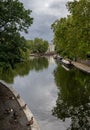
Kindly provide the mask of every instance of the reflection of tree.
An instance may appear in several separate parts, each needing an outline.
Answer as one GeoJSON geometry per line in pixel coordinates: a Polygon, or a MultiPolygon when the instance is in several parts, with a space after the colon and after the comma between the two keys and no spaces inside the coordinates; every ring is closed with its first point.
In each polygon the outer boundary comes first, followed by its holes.
{"type": "Polygon", "coordinates": [[[89,130],[90,126],[90,77],[89,77],[90,75],[86,75],[86,74],[81,72],[77,70],[73,70],[69,71],[69,72],[65,70],[60,66],[58,66],[54,72],[55,80],[56,83],[59,89],[58,98],[56,102],[56,106],[52,111],[53,115],[54,115],[63,120],[65,120],[65,118],[71,118],[71,124],[70,128],[67,129],[70,130],[89,130]]]}
{"type": "Polygon", "coordinates": [[[30,64],[31,68],[36,70],[37,71],[43,70],[44,69],[48,67],[48,62],[47,58],[43,57],[37,57],[33,59],[31,61],[30,59],[30,64]]]}
{"type": "Polygon", "coordinates": [[[22,76],[27,75],[30,71],[31,70],[35,69],[37,71],[41,70],[48,67],[48,60],[45,58],[37,58],[33,59],[31,61],[31,59],[24,62],[19,63],[15,65],[14,64],[14,69],[10,68],[12,67],[7,65],[7,64],[2,67],[0,67],[0,79],[3,80],[8,83],[12,83],[14,79],[14,77],[18,75],[22,76]]]}

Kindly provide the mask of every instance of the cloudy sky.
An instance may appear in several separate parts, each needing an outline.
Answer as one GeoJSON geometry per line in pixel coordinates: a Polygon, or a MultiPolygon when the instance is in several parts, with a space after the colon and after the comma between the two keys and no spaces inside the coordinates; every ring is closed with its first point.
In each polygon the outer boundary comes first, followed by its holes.
{"type": "Polygon", "coordinates": [[[29,29],[29,33],[28,34],[24,34],[25,38],[28,39],[34,39],[36,37],[43,38],[41,39],[48,40],[50,43],[53,38],[53,33],[51,29],[51,24],[56,20],[62,17],[66,17],[68,13],[68,10],[66,8],[66,3],[69,1],[74,1],[72,0],[21,0],[19,1],[23,2],[25,8],[28,9],[32,10],[32,14],[31,15],[34,19],[33,23],[29,29]]]}

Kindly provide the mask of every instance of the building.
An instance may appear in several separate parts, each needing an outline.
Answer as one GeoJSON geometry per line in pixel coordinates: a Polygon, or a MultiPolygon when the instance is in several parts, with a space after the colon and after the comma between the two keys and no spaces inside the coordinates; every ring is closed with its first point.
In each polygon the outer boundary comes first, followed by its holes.
{"type": "Polygon", "coordinates": [[[50,53],[55,51],[55,45],[51,44],[50,43],[47,51],[47,53],[50,53]]]}

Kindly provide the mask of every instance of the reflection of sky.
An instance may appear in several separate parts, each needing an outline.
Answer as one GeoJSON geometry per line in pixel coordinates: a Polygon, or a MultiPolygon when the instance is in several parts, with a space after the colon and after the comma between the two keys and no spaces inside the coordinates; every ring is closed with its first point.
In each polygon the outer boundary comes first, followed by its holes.
{"type": "Polygon", "coordinates": [[[53,106],[55,106],[55,104],[57,97],[57,88],[55,84],[53,74],[52,75],[54,68],[57,66],[54,64],[50,64],[48,68],[48,69],[43,70],[39,72],[31,71],[30,72],[27,76],[22,77],[18,76],[14,79],[14,83],[13,85],[23,98],[26,102],[35,116],[39,123],[41,127],[41,130],[66,130],[67,122],[67,121],[64,123],[52,116],[51,109],[52,111],[53,106]]]}

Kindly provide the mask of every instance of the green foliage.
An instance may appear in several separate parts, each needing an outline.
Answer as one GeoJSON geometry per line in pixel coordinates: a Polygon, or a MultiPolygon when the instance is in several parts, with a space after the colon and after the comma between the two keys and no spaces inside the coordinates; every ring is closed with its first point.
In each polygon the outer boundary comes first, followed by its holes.
{"type": "Polygon", "coordinates": [[[32,10],[26,10],[23,5],[22,3],[17,0],[1,0],[0,3],[0,37],[1,35],[0,40],[0,62],[9,62],[11,64],[17,61],[19,61],[24,58],[25,58],[25,56],[28,50],[27,49],[25,38],[20,36],[20,32],[23,31],[27,33],[27,30],[31,25],[33,21],[33,18],[30,17],[31,11],[32,10]]]}
{"type": "Polygon", "coordinates": [[[60,20],[56,20],[52,25],[52,27],[54,34],[54,43],[56,46],[56,51],[60,54],[64,56],[66,56],[70,58],[77,57],[82,58],[86,58],[86,54],[89,52],[90,48],[90,2],[87,0],[80,0],[78,1],[74,0],[73,2],[69,2],[67,3],[67,7],[70,13],[70,15],[65,18],[61,18],[60,20]]]}
{"type": "Polygon", "coordinates": [[[27,40],[26,43],[27,48],[31,51],[32,51],[34,47],[34,43],[33,40],[27,40]]]}
{"type": "Polygon", "coordinates": [[[27,32],[27,28],[31,25],[33,20],[29,15],[31,14],[31,10],[26,10],[23,5],[22,3],[17,0],[1,0],[0,3],[0,10],[1,8],[0,15],[0,26],[2,31],[0,32],[6,32],[10,34],[11,33],[18,31],[23,31],[27,32]]]}
{"type": "Polygon", "coordinates": [[[40,38],[36,38],[33,40],[29,40],[27,41],[27,45],[29,48],[31,52],[31,53],[44,54],[48,49],[48,41],[46,41],[40,38]]]}

